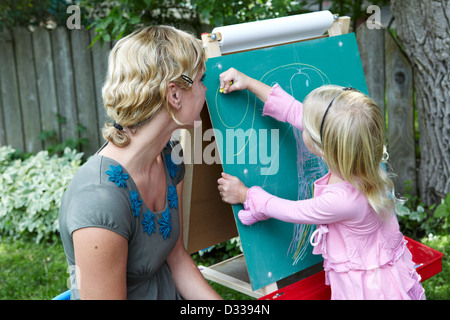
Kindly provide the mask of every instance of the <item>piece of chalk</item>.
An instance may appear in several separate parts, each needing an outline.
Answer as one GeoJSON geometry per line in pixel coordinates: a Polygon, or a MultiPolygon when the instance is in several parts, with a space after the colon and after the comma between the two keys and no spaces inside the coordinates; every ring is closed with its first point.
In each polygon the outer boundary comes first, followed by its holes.
{"type": "MultiPolygon", "coordinates": [[[[225,89],[225,87],[221,89],[218,91],[221,93],[223,93],[225,89]]],[[[233,82],[231,80],[230,82],[230,86],[231,86],[233,82]]]]}

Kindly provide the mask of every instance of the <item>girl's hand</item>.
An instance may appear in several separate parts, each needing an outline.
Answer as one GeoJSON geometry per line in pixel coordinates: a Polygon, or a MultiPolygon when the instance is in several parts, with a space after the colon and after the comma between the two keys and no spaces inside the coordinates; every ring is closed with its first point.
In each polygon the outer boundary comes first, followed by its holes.
{"type": "Polygon", "coordinates": [[[218,181],[219,186],[218,187],[222,200],[230,204],[234,204],[243,203],[246,201],[248,188],[236,177],[222,172],[222,177],[218,181]]]}
{"type": "Polygon", "coordinates": [[[255,79],[250,77],[239,71],[233,68],[231,68],[219,75],[220,83],[220,91],[223,93],[229,93],[234,91],[243,90],[248,90],[255,94],[263,103],[265,103],[272,88],[269,86],[255,79]]]}
{"type": "Polygon", "coordinates": [[[251,81],[251,78],[244,74],[233,68],[231,68],[226,71],[220,74],[219,78],[220,82],[220,90],[224,89],[223,93],[227,93],[239,90],[243,90],[248,89],[249,82],[251,81]]]}

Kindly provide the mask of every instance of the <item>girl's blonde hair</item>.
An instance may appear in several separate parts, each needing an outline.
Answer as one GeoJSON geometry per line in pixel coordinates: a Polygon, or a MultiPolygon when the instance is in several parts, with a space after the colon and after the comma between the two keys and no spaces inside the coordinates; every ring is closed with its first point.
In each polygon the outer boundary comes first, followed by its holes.
{"type": "MultiPolygon", "coordinates": [[[[121,126],[136,129],[141,125],[147,122],[155,115],[162,110],[166,111],[176,123],[181,124],[175,117],[173,110],[169,105],[167,94],[168,85],[171,81],[184,89],[190,89],[192,83],[185,81],[186,77],[193,80],[205,67],[206,57],[201,42],[192,35],[169,26],[152,26],[137,30],[117,42],[109,56],[107,76],[102,91],[103,102],[109,117],[121,126]]],[[[105,139],[121,147],[126,146],[130,140],[128,135],[125,131],[116,129],[112,123],[106,123],[102,132],[105,139]]]]}
{"type": "Polygon", "coordinates": [[[383,220],[393,213],[395,197],[393,191],[394,185],[381,163],[386,163],[388,157],[385,146],[385,124],[383,115],[375,102],[366,95],[356,90],[343,90],[342,86],[326,85],[313,90],[305,99],[303,107],[303,125],[310,135],[313,146],[322,153],[330,171],[338,175],[344,180],[351,184],[367,197],[369,204],[383,220]],[[320,131],[325,112],[332,99],[333,101],[329,108],[323,123],[322,136],[320,131]]]}

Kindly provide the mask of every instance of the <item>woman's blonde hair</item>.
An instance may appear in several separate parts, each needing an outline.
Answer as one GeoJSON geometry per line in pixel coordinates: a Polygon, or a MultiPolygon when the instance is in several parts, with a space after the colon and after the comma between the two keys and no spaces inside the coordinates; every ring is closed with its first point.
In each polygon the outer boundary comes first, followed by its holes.
{"type": "Polygon", "coordinates": [[[393,214],[394,204],[393,182],[381,164],[387,162],[388,157],[385,146],[385,126],[384,117],[375,102],[366,95],[354,89],[346,90],[341,86],[326,85],[313,90],[305,99],[303,109],[303,125],[310,135],[313,146],[322,153],[330,171],[339,175],[344,180],[351,184],[367,197],[369,203],[378,215],[383,219],[393,214]],[[324,115],[329,105],[328,110],[324,120],[324,115]]]}
{"type": "Polygon", "coordinates": [[[206,57],[201,42],[192,35],[169,26],[152,26],[137,30],[117,42],[109,55],[108,70],[105,83],[102,89],[103,102],[108,116],[121,126],[114,127],[113,123],[106,123],[102,132],[105,139],[121,147],[126,146],[130,140],[128,134],[124,131],[116,128],[125,127],[136,129],[163,109],[180,125],[168,103],[167,91],[169,83],[173,82],[183,89],[190,89],[192,83],[185,80],[186,76],[193,80],[205,67],[206,57]]]}

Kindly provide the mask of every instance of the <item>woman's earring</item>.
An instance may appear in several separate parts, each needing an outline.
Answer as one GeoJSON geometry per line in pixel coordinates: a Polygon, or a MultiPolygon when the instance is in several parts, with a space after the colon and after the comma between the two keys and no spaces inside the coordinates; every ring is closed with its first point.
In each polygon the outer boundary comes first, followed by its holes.
{"type": "Polygon", "coordinates": [[[183,107],[180,105],[177,107],[180,109],[183,107]]]}

